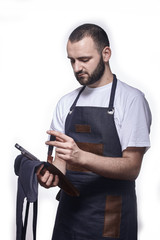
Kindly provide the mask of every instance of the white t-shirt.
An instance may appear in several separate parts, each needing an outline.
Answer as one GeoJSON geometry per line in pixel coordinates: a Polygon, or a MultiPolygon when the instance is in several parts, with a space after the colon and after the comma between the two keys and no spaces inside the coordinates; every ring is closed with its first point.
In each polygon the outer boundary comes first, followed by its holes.
{"type": "MultiPolygon", "coordinates": [[[[117,86],[115,95],[114,106],[115,111],[114,115],[115,123],[120,141],[122,149],[122,151],[128,147],[143,147],[150,148],[150,141],[149,136],[151,121],[151,113],[147,102],[142,92],[118,80],[117,82],[117,86]]],[[[104,107],[108,107],[109,103],[111,89],[112,83],[106,85],[101,87],[95,88],[86,87],[79,97],[78,101],[76,106],[89,106],[104,107]]],[[[68,113],[76,97],[79,92],[80,88],[75,90],[64,96],[60,99],[54,112],[52,121],[51,125],[51,129],[59,131],[64,133],[65,121],[68,113]]]]}

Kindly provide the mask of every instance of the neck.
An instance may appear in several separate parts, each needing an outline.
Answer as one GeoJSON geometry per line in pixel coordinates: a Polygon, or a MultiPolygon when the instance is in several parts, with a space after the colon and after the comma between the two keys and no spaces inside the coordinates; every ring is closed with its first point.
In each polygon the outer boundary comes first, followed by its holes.
{"type": "Polygon", "coordinates": [[[96,82],[93,84],[87,86],[93,88],[101,87],[110,83],[113,81],[113,75],[109,66],[108,64],[105,68],[105,70],[103,76],[96,82]]]}

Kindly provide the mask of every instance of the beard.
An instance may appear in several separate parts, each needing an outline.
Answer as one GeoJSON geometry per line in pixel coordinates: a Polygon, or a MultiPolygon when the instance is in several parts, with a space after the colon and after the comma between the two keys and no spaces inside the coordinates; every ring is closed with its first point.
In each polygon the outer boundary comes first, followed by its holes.
{"type": "Polygon", "coordinates": [[[105,64],[104,64],[102,56],[101,57],[99,63],[98,62],[97,66],[93,72],[89,75],[88,72],[82,71],[84,70],[75,73],[75,76],[79,83],[84,86],[90,85],[95,83],[96,82],[103,76],[105,68],[105,64]],[[88,76],[84,76],[83,74],[87,75],[88,76]]]}

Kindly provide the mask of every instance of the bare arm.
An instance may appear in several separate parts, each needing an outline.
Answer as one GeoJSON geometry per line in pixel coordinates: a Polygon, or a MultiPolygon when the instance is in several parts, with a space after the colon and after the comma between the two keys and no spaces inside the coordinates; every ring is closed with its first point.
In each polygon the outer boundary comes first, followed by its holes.
{"type": "Polygon", "coordinates": [[[131,180],[135,180],[137,177],[139,173],[141,166],[143,156],[145,149],[145,148],[132,147],[128,147],[127,149],[123,151],[122,157],[118,158],[108,157],[98,156],[94,154],[81,152],[83,159],[82,163],[84,167],[102,176],[114,179],[131,180]]]}
{"type": "Polygon", "coordinates": [[[46,144],[55,146],[56,147],[56,151],[57,157],[61,159],[70,164],[74,164],[82,166],[88,169],[89,170],[94,172],[105,177],[116,179],[131,180],[132,180],[136,179],[139,173],[145,148],[131,147],[130,147],[123,151],[123,153],[122,157],[118,158],[99,156],[79,149],[77,145],[72,138],[69,137],[64,134],[54,131],[49,131],[48,133],[52,135],[56,136],[56,141],[48,142],[46,142],[46,144]]]}

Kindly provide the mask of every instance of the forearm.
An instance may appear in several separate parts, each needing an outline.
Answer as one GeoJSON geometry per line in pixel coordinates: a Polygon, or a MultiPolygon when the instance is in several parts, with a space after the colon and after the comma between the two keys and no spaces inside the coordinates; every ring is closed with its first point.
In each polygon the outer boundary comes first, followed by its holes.
{"type": "Polygon", "coordinates": [[[66,172],[66,162],[63,160],[57,157],[57,153],[55,156],[54,162],[53,160],[53,165],[55,165],[64,175],[66,172]]]}
{"type": "Polygon", "coordinates": [[[135,150],[135,148],[131,148],[128,150],[123,152],[123,156],[121,157],[115,157],[117,158],[100,156],[87,152],[81,151],[80,156],[80,162],[79,160],[80,165],[87,169],[100,175],[105,177],[114,179],[131,180],[135,180],[137,177],[139,173],[144,149],[138,149],[138,151],[135,150]],[[132,157],[132,153],[134,153],[134,157],[132,157]]]}
{"type": "Polygon", "coordinates": [[[56,140],[51,142],[47,142],[46,144],[56,146],[56,151],[57,157],[69,164],[74,165],[79,165],[89,170],[105,177],[115,179],[132,180],[136,179],[139,173],[144,152],[146,148],[140,147],[129,147],[123,151],[122,157],[114,158],[116,157],[110,157],[100,156],[93,154],[89,152],[86,152],[80,149],[72,138],[62,133],[54,131],[49,131],[48,133],[56,136],[56,140]]]}

